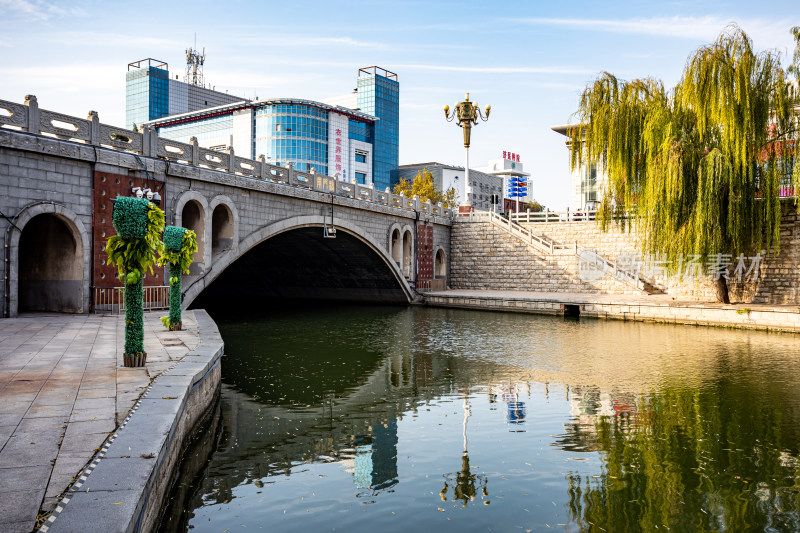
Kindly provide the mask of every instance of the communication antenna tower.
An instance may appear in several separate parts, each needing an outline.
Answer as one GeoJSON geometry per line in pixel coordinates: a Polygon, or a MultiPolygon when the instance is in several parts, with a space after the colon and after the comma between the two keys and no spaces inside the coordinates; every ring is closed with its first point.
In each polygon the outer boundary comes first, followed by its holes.
{"type": "Polygon", "coordinates": [[[203,86],[203,67],[205,59],[205,50],[203,47],[202,55],[196,48],[196,43],[194,48],[190,48],[186,50],[186,70],[185,81],[186,83],[198,86],[203,86]]]}

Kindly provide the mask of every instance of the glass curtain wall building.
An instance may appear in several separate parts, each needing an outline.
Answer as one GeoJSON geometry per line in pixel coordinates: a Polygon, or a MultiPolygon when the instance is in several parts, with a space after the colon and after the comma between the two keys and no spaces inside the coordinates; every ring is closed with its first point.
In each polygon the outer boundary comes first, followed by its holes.
{"type": "Polygon", "coordinates": [[[376,188],[382,190],[393,185],[390,173],[398,168],[399,154],[399,85],[396,74],[376,66],[359,69],[357,84],[357,98],[359,110],[378,118],[374,128],[373,179],[376,188]]]}
{"type": "Polygon", "coordinates": [[[179,81],[176,75],[171,75],[166,62],[149,58],[129,63],[126,75],[126,128],[132,129],[134,124],[138,126],[145,122],[176,114],[189,112],[239,101],[246,101],[245,98],[216,91],[212,89],[179,81]]]}
{"type": "Polygon", "coordinates": [[[166,63],[148,58],[140,61],[129,64],[129,69],[126,75],[126,126],[132,130],[134,124],[139,125],[147,121],[164,117],[169,114],[169,74],[166,63]]]}
{"type": "Polygon", "coordinates": [[[326,103],[294,98],[284,98],[237,102],[150,120],[148,124],[156,128],[160,136],[187,143],[195,136],[202,147],[221,150],[231,147],[236,155],[254,159],[263,154],[269,163],[284,166],[288,164],[301,171],[314,171],[346,181],[375,186],[379,191],[392,186],[391,172],[397,168],[398,152],[399,87],[396,74],[376,67],[359,70],[356,92],[330,100],[326,103]]]}
{"type": "Polygon", "coordinates": [[[255,154],[264,154],[270,163],[281,165],[292,163],[298,170],[309,171],[313,168],[317,173],[328,174],[327,161],[328,111],[311,105],[293,104],[269,104],[255,108],[255,154]]]}

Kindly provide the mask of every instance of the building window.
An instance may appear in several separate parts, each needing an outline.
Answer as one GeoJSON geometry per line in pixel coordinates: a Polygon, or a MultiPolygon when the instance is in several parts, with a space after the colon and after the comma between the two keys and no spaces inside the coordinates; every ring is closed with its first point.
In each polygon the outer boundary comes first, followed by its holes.
{"type": "Polygon", "coordinates": [[[364,185],[366,182],[366,174],[361,172],[355,172],[355,177],[358,184],[364,185]]]}
{"type": "Polygon", "coordinates": [[[355,155],[355,161],[361,163],[366,163],[366,160],[367,154],[363,152],[356,152],[355,155]]]}

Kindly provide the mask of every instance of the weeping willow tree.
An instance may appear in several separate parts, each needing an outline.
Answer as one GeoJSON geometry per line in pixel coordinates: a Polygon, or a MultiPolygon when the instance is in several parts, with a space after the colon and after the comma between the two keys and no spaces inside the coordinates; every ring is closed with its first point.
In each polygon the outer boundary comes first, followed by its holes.
{"type": "MultiPolygon", "coordinates": [[[[800,157],[797,143],[798,111],[797,90],[789,78],[800,73],[800,28],[792,29],[798,48],[787,74],[782,69],[779,55],[773,52],[754,52],[749,36],[734,25],[721,34],[713,44],[700,48],[689,58],[677,87],[667,91],[661,81],[649,77],[626,82],[604,72],[584,90],[575,116],[582,126],[569,130],[572,170],[590,162],[602,166],[608,178],[597,218],[605,228],[611,220],[624,224],[625,218],[615,216],[622,208],[629,214],[630,227],[638,233],[643,253],[662,254],[669,272],[676,272],[686,258],[693,256],[708,269],[725,272],[725,259],[766,251],[776,254],[780,244],[781,186],[794,185],[795,201],[800,183],[800,157]]],[[[720,301],[729,303],[726,275],[718,275],[717,294],[720,301]]]]}

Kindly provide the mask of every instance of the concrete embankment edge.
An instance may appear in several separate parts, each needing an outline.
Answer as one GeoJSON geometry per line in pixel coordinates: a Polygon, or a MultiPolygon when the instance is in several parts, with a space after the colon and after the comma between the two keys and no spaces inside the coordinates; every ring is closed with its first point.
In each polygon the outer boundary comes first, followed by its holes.
{"type": "Polygon", "coordinates": [[[671,304],[660,303],[602,302],[569,298],[561,300],[557,298],[507,297],[472,295],[447,295],[439,293],[424,296],[425,304],[431,306],[554,315],[564,314],[566,306],[578,306],[581,317],[587,317],[647,322],[736,328],[800,333],[800,313],[797,308],[768,308],[764,306],[746,307],[695,303],[671,304]]]}
{"type": "Polygon", "coordinates": [[[201,341],[197,349],[191,352],[173,367],[156,378],[124,422],[103,446],[91,464],[80,476],[40,531],[47,533],[74,532],[123,533],[152,531],[157,525],[160,513],[187,440],[197,424],[207,413],[218,392],[221,372],[220,366],[224,345],[217,326],[204,310],[194,310],[201,341]]]}

